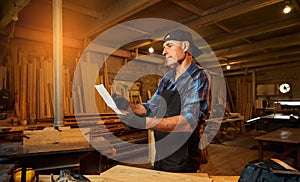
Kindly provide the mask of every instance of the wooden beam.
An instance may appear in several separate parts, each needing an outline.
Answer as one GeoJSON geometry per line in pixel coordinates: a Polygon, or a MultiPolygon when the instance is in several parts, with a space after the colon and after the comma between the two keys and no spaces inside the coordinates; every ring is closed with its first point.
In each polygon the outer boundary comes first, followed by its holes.
{"type": "MultiPolygon", "coordinates": [[[[215,23],[216,26],[224,30],[229,33],[233,33],[233,31],[223,25],[222,25],[219,23],[215,23]]],[[[251,43],[253,42],[251,41],[246,38],[240,38],[242,39],[246,42],[250,44],[251,43]]]]}
{"type": "Polygon", "coordinates": [[[17,21],[18,21],[18,14],[29,4],[30,0],[4,0],[7,2],[5,3],[3,8],[2,6],[3,12],[7,12],[0,20],[0,30],[4,29],[12,20],[17,21]]]}
{"type": "Polygon", "coordinates": [[[197,15],[202,16],[202,15],[204,11],[204,10],[186,1],[178,0],[171,0],[172,2],[181,7],[197,15]]]}
{"type": "Polygon", "coordinates": [[[96,29],[90,31],[85,34],[85,37],[92,37],[98,34],[108,28],[125,19],[130,16],[135,14],[161,1],[162,0],[137,0],[135,1],[118,1],[118,3],[113,4],[113,6],[106,11],[102,13],[102,15],[98,18],[100,19],[99,24],[96,29]]]}
{"type": "Polygon", "coordinates": [[[244,66],[246,62],[247,64],[250,62],[263,62],[267,60],[272,60],[277,59],[282,56],[298,56],[296,55],[300,54],[300,48],[298,47],[293,47],[295,48],[286,49],[282,51],[270,52],[264,53],[257,55],[253,56],[249,56],[241,58],[230,59],[226,59],[226,62],[222,61],[219,58],[220,64],[216,64],[212,63],[213,64],[209,65],[209,60],[207,59],[206,58],[205,64],[210,66],[209,67],[209,68],[221,66],[224,67],[228,64],[226,63],[230,63],[230,65],[238,65],[236,64],[242,65],[244,66]],[[222,62],[224,63],[221,63],[222,62]]]}
{"type": "MultiPolygon", "coordinates": [[[[242,65],[242,68],[246,69],[259,67],[272,66],[280,64],[286,64],[294,62],[299,62],[300,60],[299,56],[295,56],[297,57],[285,58],[271,59],[263,61],[264,62],[259,61],[253,62],[248,63],[244,65],[242,65]]],[[[240,65],[234,65],[236,66],[231,66],[231,71],[238,70],[242,69],[240,65]]],[[[224,71],[226,71],[225,69],[224,71]]]]}
{"type": "Polygon", "coordinates": [[[202,13],[202,17],[196,20],[186,24],[190,27],[193,28],[198,28],[212,24],[217,22],[237,16],[243,14],[274,4],[284,1],[282,0],[259,0],[243,1],[241,0],[241,3],[232,6],[228,6],[227,4],[208,10],[202,13]]]}
{"type": "Polygon", "coordinates": [[[210,44],[208,45],[213,46],[219,44],[237,40],[240,39],[266,33],[292,27],[295,26],[300,25],[300,19],[299,17],[293,18],[288,18],[284,17],[279,19],[261,23],[262,24],[251,25],[242,29],[239,29],[234,31],[230,34],[218,35],[217,37],[211,38],[205,38],[205,40],[210,44]]]}
{"type": "MultiPolygon", "coordinates": [[[[295,48],[286,49],[283,51],[270,52],[262,54],[261,54],[254,56],[250,56],[246,58],[228,59],[230,60],[228,60],[231,65],[247,63],[247,62],[256,61],[263,61],[267,59],[276,59],[281,56],[285,56],[292,55],[300,54],[300,49],[299,47],[295,47],[295,48]]],[[[221,66],[226,66],[226,62],[225,64],[221,64],[221,66]]]]}
{"type": "Polygon", "coordinates": [[[231,1],[222,3],[222,4],[219,5],[221,6],[217,6],[213,8],[209,9],[204,12],[203,12],[202,16],[206,16],[212,14],[222,11],[226,9],[229,9],[235,6],[239,6],[237,5],[241,4],[245,2],[245,0],[233,0],[231,1]]]}
{"type": "Polygon", "coordinates": [[[223,25],[219,23],[215,23],[216,26],[225,31],[229,33],[233,33],[233,30],[230,29],[223,25]]]}
{"type": "Polygon", "coordinates": [[[224,49],[220,50],[214,51],[218,58],[219,57],[225,57],[230,58],[245,55],[252,52],[256,52],[261,50],[263,49],[281,47],[288,46],[292,46],[299,45],[300,43],[300,33],[294,33],[288,35],[269,39],[267,40],[260,41],[252,44],[242,45],[224,49]]]}
{"type": "MultiPolygon", "coordinates": [[[[62,9],[66,9],[74,12],[79,13],[83,15],[89,16],[93,18],[97,18],[101,17],[101,13],[99,11],[93,10],[93,9],[78,5],[75,3],[67,1],[63,1],[62,7],[64,8],[62,9]]],[[[51,0],[40,0],[38,1],[43,1],[43,3],[48,3],[50,6],[52,2],[51,0]]]]}
{"type": "Polygon", "coordinates": [[[300,57],[298,56],[300,53],[300,48],[298,47],[293,47],[295,48],[286,49],[282,51],[270,52],[248,57],[232,59],[227,59],[226,62],[215,65],[217,64],[213,64],[211,65],[207,64],[210,63],[207,61],[206,65],[210,65],[209,66],[209,68],[221,66],[224,67],[226,66],[229,61],[230,65],[236,65],[238,64],[240,66],[234,66],[231,70],[238,67],[245,67],[246,64],[244,63],[255,62],[264,62],[270,60],[277,60],[279,57],[284,56],[290,56],[290,58],[294,56],[295,57],[300,57]]]}
{"type": "Polygon", "coordinates": [[[76,5],[75,3],[71,1],[72,2],[67,1],[63,1],[63,8],[66,9],[79,13],[85,15],[90,16],[94,18],[98,18],[101,17],[101,13],[98,11],[96,11],[90,8],[87,8],[83,6],[76,5]]]}
{"type": "Polygon", "coordinates": [[[300,13],[300,1],[298,0],[292,0],[290,1],[294,4],[293,5],[298,13],[300,13]]]}
{"type": "MultiPolygon", "coordinates": [[[[30,40],[52,44],[53,40],[52,38],[53,36],[51,33],[35,30],[17,26],[15,29],[15,37],[22,38],[29,40],[30,40]]],[[[65,37],[63,38],[64,42],[64,46],[74,48],[82,49],[83,47],[83,41],[75,39],[65,37]]]]}
{"type": "MultiPolygon", "coordinates": [[[[20,27],[16,27],[14,39],[11,40],[11,44],[15,42],[17,44],[23,42],[19,38],[33,41],[46,43],[51,44],[52,44],[53,40],[52,38],[52,34],[50,33],[34,30],[22,27],[18,26],[20,27]]],[[[65,37],[63,38],[64,42],[64,46],[72,48],[81,49],[83,49],[83,41],[75,39],[65,37]]],[[[89,49],[91,49],[91,51],[105,53],[110,53],[113,49],[113,48],[106,46],[93,44],[89,49]]],[[[113,53],[113,55],[120,57],[130,58],[131,56],[131,52],[129,51],[119,49],[115,51],[113,53]]],[[[23,44],[27,44],[26,40],[23,44]]]]}
{"type": "Polygon", "coordinates": [[[224,76],[228,76],[243,75],[247,74],[254,70],[257,72],[262,71],[266,71],[266,70],[270,71],[272,69],[281,69],[294,67],[298,67],[300,65],[299,61],[295,60],[289,61],[286,60],[278,62],[277,63],[276,65],[273,64],[263,65],[260,67],[249,67],[248,66],[247,71],[243,70],[234,70],[228,71],[225,69],[223,69],[224,75],[224,76]]]}
{"type": "MultiPolygon", "coordinates": [[[[186,9],[191,12],[201,17],[208,13],[208,11],[204,11],[200,8],[192,4],[185,1],[179,0],[172,0],[172,2],[185,9],[186,9]]],[[[218,8],[211,9],[211,11],[209,11],[209,14],[217,11],[222,11],[223,9],[232,7],[234,5],[238,4],[242,2],[242,0],[234,0],[223,4],[222,6],[218,6],[218,8]],[[212,11],[214,12],[211,12],[212,11]]],[[[228,29],[228,28],[218,23],[214,23],[216,26],[229,33],[232,33],[232,30],[228,29]]],[[[245,39],[245,41],[249,43],[250,41],[245,39]]]]}
{"type": "Polygon", "coordinates": [[[151,42],[153,41],[144,41],[144,42],[137,44],[136,44],[133,46],[126,46],[125,50],[126,49],[129,50],[133,50],[137,48],[142,47],[149,45],[155,41],[151,42]]]}
{"type": "Polygon", "coordinates": [[[90,44],[87,48],[88,51],[90,51],[104,54],[109,55],[113,54],[114,55],[119,57],[130,58],[131,56],[131,52],[129,51],[118,49],[113,48],[98,44],[90,44]]]}

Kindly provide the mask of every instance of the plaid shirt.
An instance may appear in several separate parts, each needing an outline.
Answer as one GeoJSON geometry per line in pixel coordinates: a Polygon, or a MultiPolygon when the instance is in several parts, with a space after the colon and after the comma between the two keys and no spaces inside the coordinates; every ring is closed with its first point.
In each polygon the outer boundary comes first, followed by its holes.
{"type": "Polygon", "coordinates": [[[165,74],[161,80],[158,87],[156,91],[150,100],[146,103],[144,105],[147,111],[147,116],[155,117],[158,112],[158,104],[160,99],[161,99],[160,95],[162,94],[163,90],[175,91],[177,90],[179,92],[181,101],[181,111],[180,115],[185,117],[192,127],[196,126],[199,121],[204,120],[209,108],[208,107],[209,81],[208,77],[208,73],[204,69],[192,62],[186,71],[175,81],[175,70],[172,70],[165,74]]]}

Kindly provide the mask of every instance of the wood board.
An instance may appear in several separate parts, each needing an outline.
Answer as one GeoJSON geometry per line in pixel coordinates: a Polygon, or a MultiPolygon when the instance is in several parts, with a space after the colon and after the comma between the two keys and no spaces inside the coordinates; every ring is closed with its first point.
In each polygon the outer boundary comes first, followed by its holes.
{"type": "Polygon", "coordinates": [[[159,171],[148,169],[133,167],[121,165],[118,165],[100,174],[101,177],[106,179],[109,181],[123,181],[138,182],[142,181],[147,182],[159,181],[170,182],[178,181],[185,182],[193,182],[193,181],[197,182],[201,181],[202,182],[213,182],[211,181],[213,180],[208,177],[189,175],[167,172],[159,171]]]}
{"type": "MultiPolygon", "coordinates": [[[[212,181],[213,182],[238,182],[239,176],[212,176],[210,177],[212,181]]],[[[103,175],[83,175],[86,177],[92,182],[121,182],[117,180],[112,179],[108,179],[101,176],[103,175]]],[[[42,182],[50,182],[50,175],[39,175],[39,181],[42,182]]],[[[203,173],[193,173],[192,175],[195,174],[195,176],[200,176],[201,178],[203,174],[204,174],[203,178],[204,177],[207,178],[209,177],[205,177],[205,174],[203,173]]],[[[54,179],[57,179],[58,177],[58,175],[54,175],[54,179]]],[[[129,181],[131,180],[129,180],[124,179],[120,181],[129,181]]],[[[202,180],[198,179],[198,182],[202,182],[203,180],[202,180]]],[[[144,179],[140,179],[140,181],[144,181],[144,179]]],[[[187,174],[181,174],[183,175],[187,175],[187,174]]],[[[207,180],[205,179],[204,179],[205,182],[207,180]]]]}
{"type": "Polygon", "coordinates": [[[63,127],[59,128],[62,130],[58,131],[52,127],[47,127],[42,130],[24,131],[24,135],[28,137],[29,137],[29,139],[25,138],[23,138],[23,144],[24,146],[33,145],[38,145],[56,143],[82,143],[89,142],[89,138],[90,138],[89,134],[86,134],[91,130],[88,128],[81,128],[83,129],[77,128],[63,127]]]}

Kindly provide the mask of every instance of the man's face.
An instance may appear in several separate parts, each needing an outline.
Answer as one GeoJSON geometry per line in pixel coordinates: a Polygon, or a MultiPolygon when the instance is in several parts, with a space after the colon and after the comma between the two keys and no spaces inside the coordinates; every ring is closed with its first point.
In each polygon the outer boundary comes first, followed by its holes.
{"type": "Polygon", "coordinates": [[[186,55],[185,56],[185,52],[182,47],[182,42],[180,41],[169,40],[171,41],[166,41],[163,45],[163,53],[162,53],[165,57],[167,66],[168,66],[171,68],[175,68],[179,65],[181,64],[181,63],[184,59],[186,55]]]}

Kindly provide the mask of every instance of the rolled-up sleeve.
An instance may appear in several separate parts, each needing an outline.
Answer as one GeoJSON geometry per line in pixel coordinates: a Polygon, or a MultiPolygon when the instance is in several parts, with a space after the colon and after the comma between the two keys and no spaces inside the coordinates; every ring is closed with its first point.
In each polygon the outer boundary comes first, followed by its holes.
{"type": "Polygon", "coordinates": [[[184,90],[181,94],[181,103],[182,101],[181,115],[185,117],[192,127],[196,126],[197,122],[200,120],[204,119],[204,118],[208,111],[208,99],[207,101],[209,90],[209,81],[208,76],[206,72],[202,70],[202,71],[189,81],[186,86],[184,90]]]}

